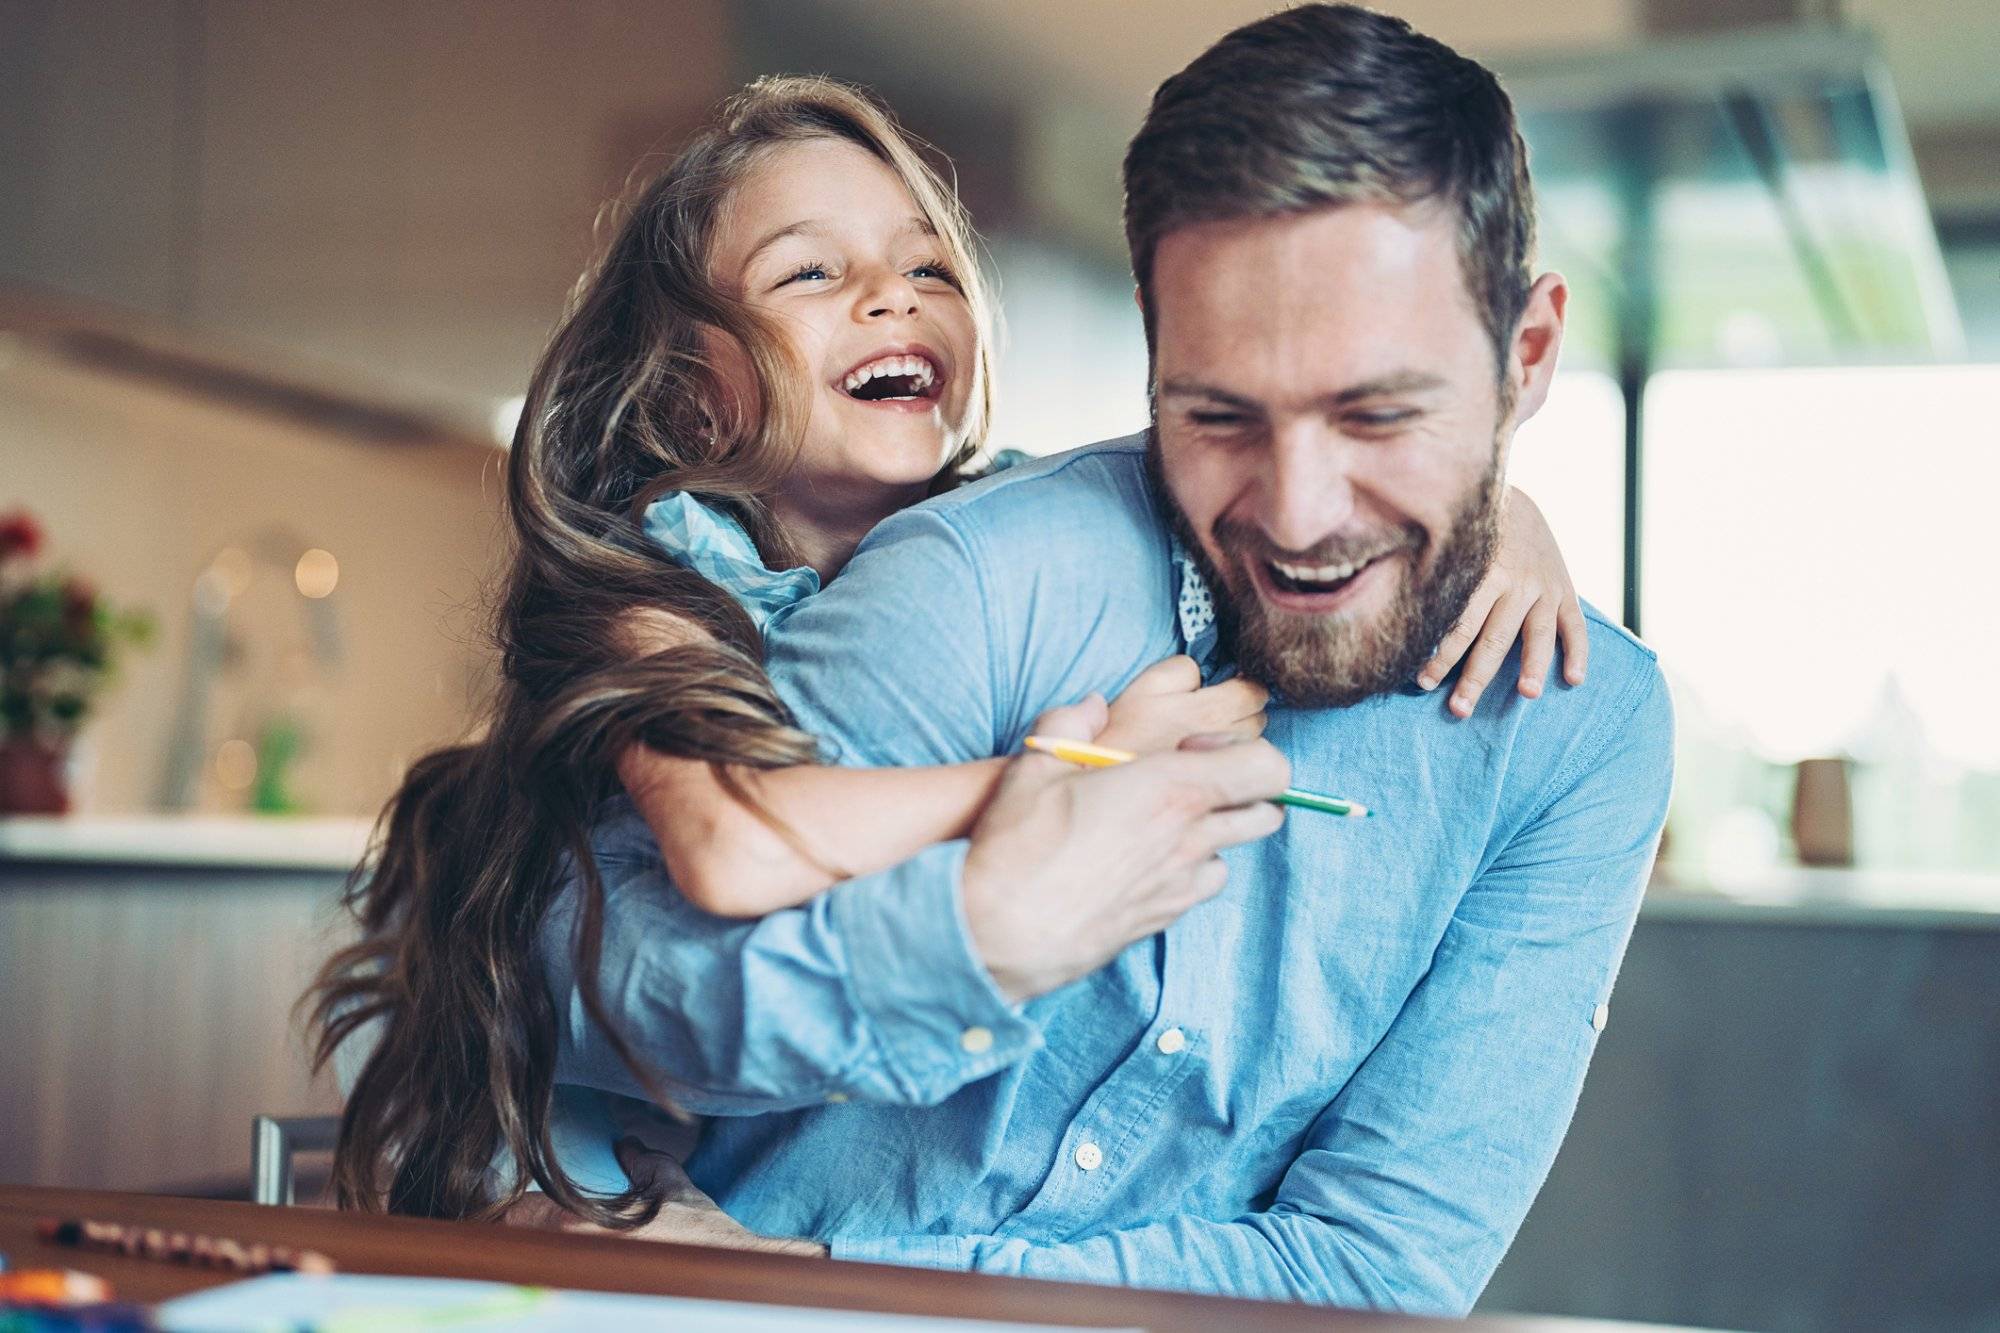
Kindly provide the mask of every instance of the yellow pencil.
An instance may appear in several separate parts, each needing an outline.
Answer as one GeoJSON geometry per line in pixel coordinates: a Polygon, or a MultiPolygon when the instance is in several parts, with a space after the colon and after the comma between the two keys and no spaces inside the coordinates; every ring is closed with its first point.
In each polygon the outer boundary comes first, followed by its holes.
{"type": "MultiPolygon", "coordinates": [[[[1107,767],[1130,762],[1138,756],[1128,752],[1078,741],[1030,735],[1023,741],[1026,747],[1066,762],[1089,767],[1107,767]]],[[[1374,812],[1358,803],[1290,787],[1272,800],[1277,804],[1351,818],[1368,817],[1374,812]]]]}

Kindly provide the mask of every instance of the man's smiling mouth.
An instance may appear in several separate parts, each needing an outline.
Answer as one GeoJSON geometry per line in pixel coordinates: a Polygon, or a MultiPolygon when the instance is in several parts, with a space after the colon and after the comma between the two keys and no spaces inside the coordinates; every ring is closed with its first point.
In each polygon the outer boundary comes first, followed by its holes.
{"type": "Polygon", "coordinates": [[[1284,592],[1307,595],[1323,595],[1337,593],[1373,564],[1394,552],[1382,552],[1361,560],[1329,564],[1303,564],[1271,560],[1262,561],[1273,586],[1284,592]]]}
{"type": "Polygon", "coordinates": [[[848,396],[864,402],[935,399],[942,390],[942,382],[935,366],[928,358],[920,355],[908,354],[885,356],[856,368],[843,379],[841,387],[848,396]]]}

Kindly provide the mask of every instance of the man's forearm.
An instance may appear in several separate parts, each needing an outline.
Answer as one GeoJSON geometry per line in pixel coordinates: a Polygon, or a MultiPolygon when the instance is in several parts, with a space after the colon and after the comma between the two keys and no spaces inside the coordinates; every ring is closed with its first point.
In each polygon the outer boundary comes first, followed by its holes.
{"type": "MultiPolygon", "coordinates": [[[[998,1273],[1039,1278],[1201,1292],[1216,1295],[1460,1316],[1471,1306],[1470,1294],[1461,1302],[1448,1273],[1433,1274],[1422,1285],[1393,1281],[1376,1267],[1335,1221],[1297,1212],[1277,1210],[1223,1223],[1188,1217],[1105,1233],[1067,1244],[1042,1244],[991,1236],[921,1236],[833,1242],[834,1258],[998,1273]]],[[[1412,1276],[1405,1255],[1404,1278],[1412,1276]]]]}
{"type": "MultiPolygon", "coordinates": [[[[702,1114],[748,1114],[818,1105],[832,1098],[929,1105],[1039,1048],[1040,1034],[1000,995],[971,951],[956,895],[962,844],[943,844],[888,872],[841,886],[806,906],[747,922],[710,916],[690,906],[673,890],[647,840],[600,858],[607,896],[599,986],[621,1035],[682,1107],[702,1114]]],[[[646,1081],[625,1066],[610,1035],[588,1016],[576,977],[570,914],[552,920],[544,951],[562,1025],[558,1081],[644,1099],[646,1081]]]]}
{"type": "MultiPolygon", "coordinates": [[[[689,1109],[708,1114],[743,1114],[808,1107],[832,1098],[930,1105],[1032,1052],[1041,1039],[1016,1006],[1086,974],[1223,887],[1219,850],[1270,833],[1280,814],[1262,801],[1284,788],[1290,770],[1274,747],[1252,741],[1195,752],[1163,753],[1095,774],[1047,760],[1013,768],[968,843],[942,843],[887,871],[840,885],[805,905],[746,922],[712,915],[688,903],[668,882],[656,842],[636,815],[600,828],[595,850],[606,893],[598,984],[625,1044],[662,1074],[663,1090],[689,1109]]],[[[567,1008],[559,1081],[643,1098],[652,1089],[619,1058],[617,1039],[590,1016],[574,971],[579,956],[573,894],[545,931],[544,952],[553,988],[567,1008]]],[[[1044,714],[1044,725],[1093,727],[1073,709],[1044,714]]]]}

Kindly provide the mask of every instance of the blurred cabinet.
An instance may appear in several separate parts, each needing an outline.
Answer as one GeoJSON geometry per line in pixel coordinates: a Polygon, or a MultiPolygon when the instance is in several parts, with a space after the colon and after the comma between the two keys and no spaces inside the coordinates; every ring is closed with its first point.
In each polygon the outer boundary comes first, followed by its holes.
{"type": "Polygon", "coordinates": [[[2000,1021],[2000,913],[1797,906],[1776,908],[1656,896],[1641,914],[1610,1007],[1610,1017],[1564,1149],[1480,1308],[1701,1327],[1773,1330],[1993,1330],[2000,1326],[2000,1021]]]}
{"type": "Polygon", "coordinates": [[[0,279],[54,288],[361,371],[383,386],[475,400],[515,395],[591,248],[591,219],[633,168],[632,151],[657,148],[699,120],[731,83],[730,32],[724,0],[684,0],[669,7],[633,0],[550,7],[535,0],[456,0],[415,6],[384,0],[329,6],[270,5],[247,0],[111,0],[78,7],[58,0],[0,0],[0,279]]]}
{"type": "Polygon", "coordinates": [[[0,1182],[131,1189],[229,1190],[247,1181],[250,1121],[253,1114],[331,1111],[338,1105],[327,1082],[311,1078],[292,1007],[339,936],[342,871],[326,869],[68,864],[0,859],[0,1182]]]}

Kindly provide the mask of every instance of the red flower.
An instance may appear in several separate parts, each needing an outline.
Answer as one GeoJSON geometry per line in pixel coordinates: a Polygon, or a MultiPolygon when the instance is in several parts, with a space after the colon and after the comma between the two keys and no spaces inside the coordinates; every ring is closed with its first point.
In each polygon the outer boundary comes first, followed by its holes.
{"type": "Polygon", "coordinates": [[[14,556],[33,557],[41,547],[45,539],[43,530],[35,518],[26,509],[20,509],[0,518],[0,561],[14,556]]]}

